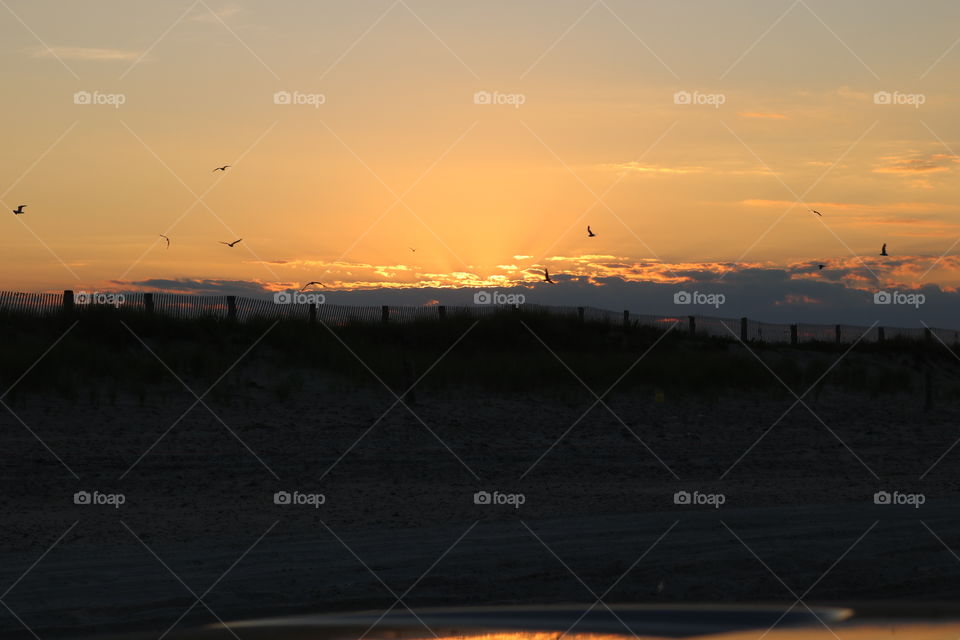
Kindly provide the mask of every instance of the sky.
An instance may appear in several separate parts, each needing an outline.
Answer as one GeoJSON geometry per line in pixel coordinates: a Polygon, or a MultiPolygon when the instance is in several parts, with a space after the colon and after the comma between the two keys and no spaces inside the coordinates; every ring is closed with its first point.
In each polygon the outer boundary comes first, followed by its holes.
{"type": "Polygon", "coordinates": [[[319,279],[339,302],[419,304],[468,300],[479,290],[525,291],[528,301],[674,312],[677,292],[725,293],[725,309],[705,305],[696,312],[830,323],[877,320],[958,326],[960,207],[955,179],[960,168],[959,92],[960,4],[947,1],[732,0],[727,2],[363,0],[349,2],[184,0],[171,2],[6,0],[0,3],[0,72],[9,95],[2,105],[5,148],[0,160],[0,281],[0,290],[143,290],[266,295],[319,279]],[[902,292],[890,305],[874,304],[879,291],[902,292]],[[545,267],[557,284],[542,283],[545,267]]]}

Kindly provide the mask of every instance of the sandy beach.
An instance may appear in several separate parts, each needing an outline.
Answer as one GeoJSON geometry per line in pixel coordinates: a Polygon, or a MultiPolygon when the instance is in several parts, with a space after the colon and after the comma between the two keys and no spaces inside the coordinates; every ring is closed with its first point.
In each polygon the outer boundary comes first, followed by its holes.
{"type": "MultiPolygon", "coordinates": [[[[919,480],[958,437],[954,408],[924,409],[909,397],[874,397],[824,392],[809,411],[798,405],[771,429],[794,399],[774,397],[762,402],[730,394],[721,399],[614,393],[601,405],[576,422],[595,400],[586,393],[530,395],[420,392],[412,413],[398,405],[378,422],[395,398],[371,388],[344,394],[336,380],[320,378],[280,402],[253,387],[247,397],[197,407],[161,437],[194,400],[186,391],[162,399],[119,396],[115,405],[23,399],[13,410],[64,461],[63,466],[9,413],[1,419],[6,437],[3,507],[10,517],[2,531],[3,581],[13,587],[3,600],[41,637],[76,637],[107,630],[162,630],[251,617],[388,607],[401,595],[408,606],[595,601],[602,593],[609,602],[789,602],[815,584],[806,600],[829,604],[890,599],[941,600],[959,591],[960,563],[943,545],[960,548],[957,477],[960,455],[948,454],[919,480]],[[923,496],[923,504],[874,504],[876,491],[923,496]],[[477,491],[522,497],[522,503],[475,504],[477,491]],[[102,504],[74,504],[77,491],[98,492],[102,504]],[[275,504],[274,494],[286,491],[303,504],[275,504]],[[685,491],[702,504],[675,504],[674,493],[685,491]]],[[[4,636],[19,637],[26,631],[13,615],[0,616],[4,636]]]]}

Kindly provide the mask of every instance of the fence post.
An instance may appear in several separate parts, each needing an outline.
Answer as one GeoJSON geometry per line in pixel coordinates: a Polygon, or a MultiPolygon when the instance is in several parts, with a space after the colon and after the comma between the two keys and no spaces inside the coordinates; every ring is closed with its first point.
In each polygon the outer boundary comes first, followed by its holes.
{"type": "Polygon", "coordinates": [[[64,290],[63,295],[63,309],[65,313],[69,314],[74,311],[74,292],[71,290],[64,290]]]}
{"type": "Polygon", "coordinates": [[[318,307],[317,303],[312,303],[309,307],[309,322],[314,325],[317,321],[318,307]]]}
{"type": "Polygon", "coordinates": [[[446,318],[446,307],[443,305],[439,305],[438,308],[438,314],[440,319],[442,320],[446,318]]]}
{"type": "Polygon", "coordinates": [[[741,341],[747,342],[748,338],[748,320],[746,317],[742,317],[740,323],[740,331],[741,341]]]}
{"type": "Polygon", "coordinates": [[[389,305],[382,305],[382,312],[381,319],[382,323],[387,324],[389,321],[389,305]]]}
{"type": "Polygon", "coordinates": [[[798,324],[790,324],[790,337],[791,345],[798,345],[798,324]]]}
{"type": "Polygon", "coordinates": [[[696,334],[696,318],[693,314],[688,317],[689,327],[689,332],[692,336],[696,334]]]}
{"type": "Polygon", "coordinates": [[[236,321],[237,317],[237,313],[236,296],[227,296],[228,316],[229,321],[236,321]]]}
{"type": "Polygon", "coordinates": [[[629,317],[630,315],[629,310],[624,310],[623,313],[623,329],[626,330],[629,326],[630,322],[629,317]]]}
{"type": "Polygon", "coordinates": [[[584,321],[584,316],[585,312],[584,307],[581,306],[577,308],[578,314],[578,322],[582,325],[584,321]]]}
{"type": "Polygon", "coordinates": [[[842,335],[841,324],[840,326],[839,324],[835,326],[835,341],[837,345],[840,345],[842,341],[842,335]]]}
{"type": "Polygon", "coordinates": [[[153,314],[155,309],[154,302],[153,293],[148,292],[143,294],[143,299],[144,309],[147,314],[153,314]]]}

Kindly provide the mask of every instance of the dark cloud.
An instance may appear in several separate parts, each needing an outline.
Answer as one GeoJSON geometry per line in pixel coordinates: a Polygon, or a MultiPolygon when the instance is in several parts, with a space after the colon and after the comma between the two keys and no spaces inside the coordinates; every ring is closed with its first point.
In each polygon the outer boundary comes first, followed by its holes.
{"type": "Polygon", "coordinates": [[[176,293],[230,295],[261,297],[273,293],[261,283],[241,280],[193,279],[149,279],[137,281],[113,281],[114,285],[152,291],[162,291],[176,293]]]}
{"type": "MultiPolygon", "coordinates": [[[[874,291],[854,289],[832,279],[841,277],[824,272],[826,277],[812,277],[807,270],[798,278],[796,270],[745,268],[718,279],[717,273],[692,271],[687,274],[693,280],[682,284],[646,282],[628,282],[614,276],[589,279],[581,276],[552,275],[558,284],[539,282],[497,290],[503,293],[523,293],[528,304],[568,306],[590,306],[618,311],[627,309],[635,313],[661,315],[696,315],[726,317],[744,317],[774,323],[846,324],[868,326],[874,322],[887,326],[920,327],[925,323],[933,327],[960,328],[960,292],[941,290],[937,285],[928,285],[916,290],[889,288],[891,292],[923,294],[925,301],[919,308],[904,304],[874,304],[874,291]],[[718,308],[708,305],[679,305],[674,303],[674,295],[681,291],[704,294],[723,294],[726,302],[718,308]]],[[[328,304],[361,305],[424,305],[433,301],[449,306],[473,305],[476,289],[422,288],[400,288],[346,291],[324,290],[328,304]]],[[[267,297],[273,294],[262,283],[236,280],[175,280],[152,279],[121,284],[128,288],[198,293],[267,297]]]]}

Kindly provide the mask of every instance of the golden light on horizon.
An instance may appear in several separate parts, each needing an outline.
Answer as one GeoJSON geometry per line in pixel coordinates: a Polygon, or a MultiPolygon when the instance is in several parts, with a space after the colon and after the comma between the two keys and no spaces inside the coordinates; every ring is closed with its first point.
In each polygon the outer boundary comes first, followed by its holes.
{"type": "MultiPolygon", "coordinates": [[[[686,282],[682,270],[722,273],[760,266],[790,270],[807,262],[849,267],[844,286],[863,286],[853,263],[871,268],[873,283],[915,288],[933,283],[954,291],[960,283],[954,240],[960,236],[957,175],[952,79],[960,59],[915,53],[900,60],[901,66],[927,70],[921,93],[908,92],[912,72],[890,68],[882,86],[861,64],[869,58],[885,60],[886,50],[867,38],[851,40],[861,59],[840,50],[827,66],[818,45],[836,47],[831,33],[803,21],[805,41],[817,54],[797,58],[787,40],[763,39],[749,56],[720,37],[707,35],[691,49],[658,37],[652,57],[623,26],[641,18],[636,7],[613,9],[625,22],[593,14],[540,58],[553,39],[525,17],[514,28],[537,36],[506,40],[495,57],[459,14],[419,7],[422,23],[404,11],[389,11],[355,47],[347,35],[378,17],[367,8],[329,12],[312,7],[297,21],[243,4],[227,6],[221,18],[201,9],[189,13],[151,49],[155,35],[119,3],[93,11],[105,21],[81,44],[67,28],[85,9],[68,6],[54,15],[42,4],[18,6],[25,22],[44,24],[49,47],[41,46],[15,22],[4,26],[6,39],[22,53],[5,62],[11,83],[27,88],[5,107],[9,152],[0,159],[0,172],[9,177],[3,205],[28,204],[24,216],[6,215],[0,249],[9,268],[0,272],[0,288],[31,290],[150,288],[146,283],[206,282],[241,283],[271,291],[322,278],[341,290],[534,285],[545,264],[557,275],[661,284],[686,282]],[[881,243],[889,243],[900,263],[872,266],[881,243]],[[204,52],[211,43],[230,53],[213,62],[204,52]],[[446,37],[423,41],[425,23],[446,37]],[[243,237],[242,244],[227,250],[219,242],[243,237]]],[[[680,8],[659,8],[681,24],[689,18],[680,8]]],[[[166,7],[150,7],[150,18],[175,18],[166,7]]],[[[720,25],[730,16],[713,7],[704,11],[720,25]]],[[[492,27],[494,10],[472,18],[492,27]]],[[[834,8],[838,22],[850,18],[845,9],[834,8]]]]}

